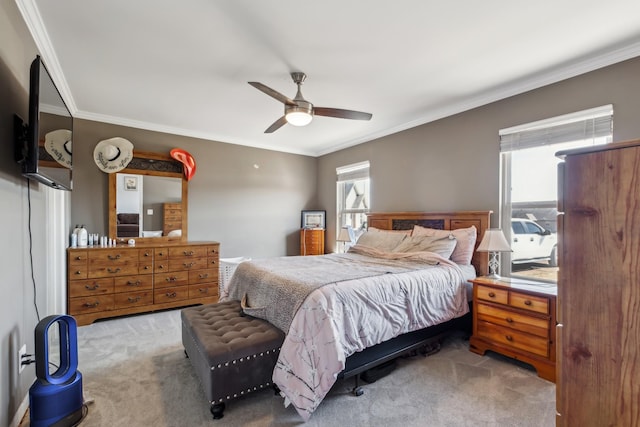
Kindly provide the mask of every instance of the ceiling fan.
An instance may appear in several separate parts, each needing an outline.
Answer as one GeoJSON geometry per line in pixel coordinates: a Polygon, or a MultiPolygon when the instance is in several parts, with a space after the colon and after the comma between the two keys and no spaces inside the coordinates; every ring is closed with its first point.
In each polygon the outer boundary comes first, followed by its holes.
{"type": "Polygon", "coordinates": [[[311,103],[305,100],[301,93],[301,86],[306,78],[306,74],[301,72],[292,72],[291,76],[294,82],[297,86],[297,93],[295,97],[291,99],[259,82],[247,82],[252,86],[281,102],[284,104],[284,115],[277,120],[265,130],[265,133],[272,133],[287,123],[297,126],[304,126],[310,123],[314,115],[357,120],[371,120],[372,114],[357,111],[333,108],[320,107],[316,107],[311,103]]]}

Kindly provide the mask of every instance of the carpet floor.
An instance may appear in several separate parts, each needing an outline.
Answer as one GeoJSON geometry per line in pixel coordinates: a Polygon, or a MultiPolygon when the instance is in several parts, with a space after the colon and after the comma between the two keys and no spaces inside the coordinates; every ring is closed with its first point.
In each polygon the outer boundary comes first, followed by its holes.
{"type": "Polygon", "coordinates": [[[78,328],[79,346],[79,369],[82,373],[85,399],[89,411],[80,426],[151,426],[155,427],[242,426],[260,427],[265,426],[435,426],[553,426],[555,422],[555,385],[538,377],[533,368],[493,353],[482,356],[470,352],[463,336],[455,335],[445,340],[440,351],[428,357],[418,356],[400,359],[395,371],[374,383],[364,385],[364,394],[359,397],[352,395],[353,379],[338,381],[308,422],[304,423],[292,407],[284,408],[283,399],[269,390],[260,391],[229,402],[222,420],[213,420],[197,377],[183,351],[179,310],[167,311],[102,321],[78,328]]]}

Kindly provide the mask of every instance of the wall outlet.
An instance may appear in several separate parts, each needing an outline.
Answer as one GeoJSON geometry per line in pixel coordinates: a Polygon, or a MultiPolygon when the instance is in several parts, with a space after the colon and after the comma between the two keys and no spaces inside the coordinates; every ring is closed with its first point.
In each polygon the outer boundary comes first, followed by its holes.
{"type": "Polygon", "coordinates": [[[19,373],[22,373],[26,366],[26,365],[22,363],[26,356],[27,352],[26,344],[23,344],[19,351],[18,358],[19,369],[19,373]]]}

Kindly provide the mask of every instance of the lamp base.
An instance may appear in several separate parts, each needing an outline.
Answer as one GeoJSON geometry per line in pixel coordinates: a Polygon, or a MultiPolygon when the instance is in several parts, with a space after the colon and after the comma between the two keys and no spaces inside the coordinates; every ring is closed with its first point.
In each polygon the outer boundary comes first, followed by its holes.
{"type": "Polygon", "coordinates": [[[501,279],[501,277],[500,275],[496,273],[493,273],[486,276],[485,277],[493,280],[497,280],[501,279]]]}

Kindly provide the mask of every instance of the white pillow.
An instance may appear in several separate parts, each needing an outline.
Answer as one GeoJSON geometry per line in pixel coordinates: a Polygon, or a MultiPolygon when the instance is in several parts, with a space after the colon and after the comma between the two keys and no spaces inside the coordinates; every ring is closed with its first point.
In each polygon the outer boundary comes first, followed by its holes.
{"type": "Polygon", "coordinates": [[[169,232],[167,236],[170,237],[177,237],[181,236],[181,229],[177,229],[169,232]]]}
{"type": "Polygon", "coordinates": [[[397,246],[393,250],[393,252],[401,252],[405,253],[410,252],[433,252],[438,254],[448,260],[456,247],[456,241],[455,237],[451,236],[438,237],[434,236],[410,236],[405,239],[397,246]]]}
{"type": "Polygon", "coordinates": [[[390,252],[401,242],[407,237],[405,233],[400,233],[384,230],[368,230],[360,236],[356,243],[362,245],[374,248],[386,252],[390,252]]]}
{"type": "Polygon", "coordinates": [[[456,238],[457,242],[456,246],[451,256],[451,260],[460,265],[470,265],[473,254],[475,249],[475,245],[477,237],[477,230],[475,226],[471,226],[467,228],[463,228],[452,230],[440,230],[423,227],[415,225],[411,236],[419,236],[424,235],[436,237],[443,237],[452,236],[456,238]]]}

